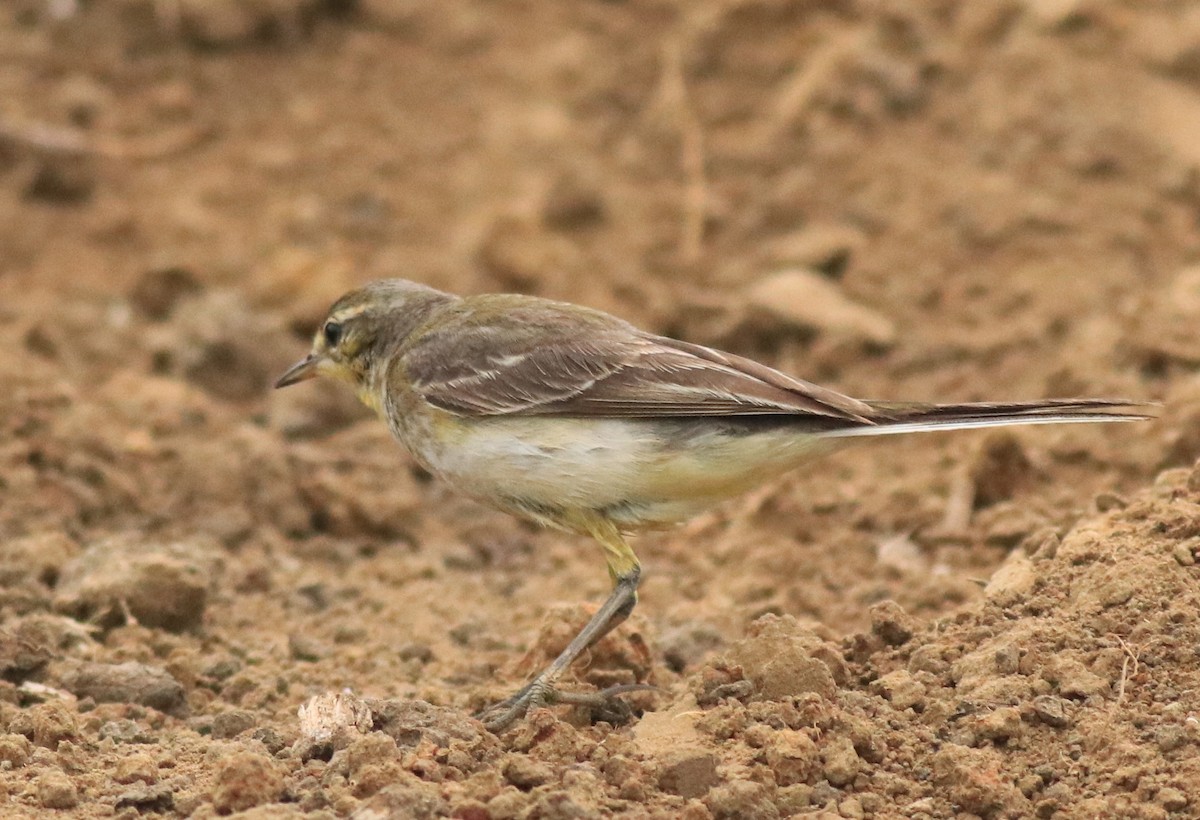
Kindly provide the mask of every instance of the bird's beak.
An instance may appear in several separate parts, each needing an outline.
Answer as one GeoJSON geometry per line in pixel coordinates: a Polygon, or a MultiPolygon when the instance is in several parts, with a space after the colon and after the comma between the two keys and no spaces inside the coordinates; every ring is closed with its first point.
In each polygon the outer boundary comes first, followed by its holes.
{"type": "Polygon", "coordinates": [[[318,366],[323,358],[315,354],[309,354],[307,357],[290,367],[274,384],[274,388],[281,388],[318,376],[318,366]]]}

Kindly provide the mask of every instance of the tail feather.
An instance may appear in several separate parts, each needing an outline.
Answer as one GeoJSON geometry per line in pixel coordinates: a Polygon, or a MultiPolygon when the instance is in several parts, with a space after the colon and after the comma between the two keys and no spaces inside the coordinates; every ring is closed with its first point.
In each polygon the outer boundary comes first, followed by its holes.
{"type": "Polygon", "coordinates": [[[1049,399],[1018,402],[991,402],[948,404],[922,404],[872,401],[867,403],[878,413],[872,423],[830,430],[821,434],[830,437],[853,437],[957,429],[967,429],[1019,425],[1139,421],[1153,418],[1154,404],[1118,399],[1049,399]]]}

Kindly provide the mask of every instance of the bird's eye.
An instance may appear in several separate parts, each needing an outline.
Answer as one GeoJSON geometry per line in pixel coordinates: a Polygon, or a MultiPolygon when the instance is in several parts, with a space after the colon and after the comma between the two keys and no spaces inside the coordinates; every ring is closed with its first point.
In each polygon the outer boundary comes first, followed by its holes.
{"type": "Polygon", "coordinates": [[[341,339],[343,334],[343,327],[339,322],[330,321],[325,324],[323,331],[325,340],[328,346],[332,348],[337,346],[341,339]]]}

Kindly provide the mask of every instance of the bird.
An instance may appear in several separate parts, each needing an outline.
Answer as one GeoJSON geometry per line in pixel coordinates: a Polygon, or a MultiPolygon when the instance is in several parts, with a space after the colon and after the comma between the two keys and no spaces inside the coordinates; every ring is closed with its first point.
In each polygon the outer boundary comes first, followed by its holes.
{"type": "Polygon", "coordinates": [[[725,500],[785,474],[855,438],[904,433],[1053,423],[1134,421],[1150,418],[1147,403],[1122,399],[1076,398],[1008,402],[932,403],[859,400],[732,353],[647,332],[611,314],[583,306],[522,294],[455,295],[405,279],[382,279],[346,293],[334,303],[314,334],[310,353],[278,378],[277,389],[321,375],[347,383],[425,470],[482,503],[551,528],[590,536],[601,546],[613,587],[609,596],[561,654],[510,697],[477,714],[490,731],[500,732],[518,722],[533,708],[559,704],[608,705],[635,686],[622,686],[596,692],[570,692],[557,687],[562,674],[589,648],[625,620],[636,606],[641,564],[625,537],[639,531],[679,524],[725,500]]]}

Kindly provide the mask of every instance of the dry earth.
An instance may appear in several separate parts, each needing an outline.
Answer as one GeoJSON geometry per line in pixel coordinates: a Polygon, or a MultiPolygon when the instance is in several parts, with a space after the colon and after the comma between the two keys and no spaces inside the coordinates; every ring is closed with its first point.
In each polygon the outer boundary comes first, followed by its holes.
{"type": "Polygon", "coordinates": [[[594,817],[1189,817],[1200,816],[1200,351],[1200,16],[1190,2],[761,0],[524,2],[397,0],[10,0],[0,7],[0,791],[4,816],[160,816],[557,818],[594,817]],[[668,533],[637,539],[647,574],[636,616],[575,670],[579,687],[648,680],[630,723],[613,727],[572,709],[544,710],[497,738],[469,714],[511,690],[561,646],[608,590],[597,547],[477,507],[429,480],[366,413],[330,384],[270,392],[270,380],[302,353],[327,304],[350,285],[392,274],[463,292],[514,290],[570,299],[617,312],[649,329],[731,349],[861,396],[919,401],[1117,394],[1164,403],[1160,422],[907,438],[862,445],[668,533]],[[308,708],[341,710],[346,726],[324,738],[304,734],[298,710],[308,708]]]}

